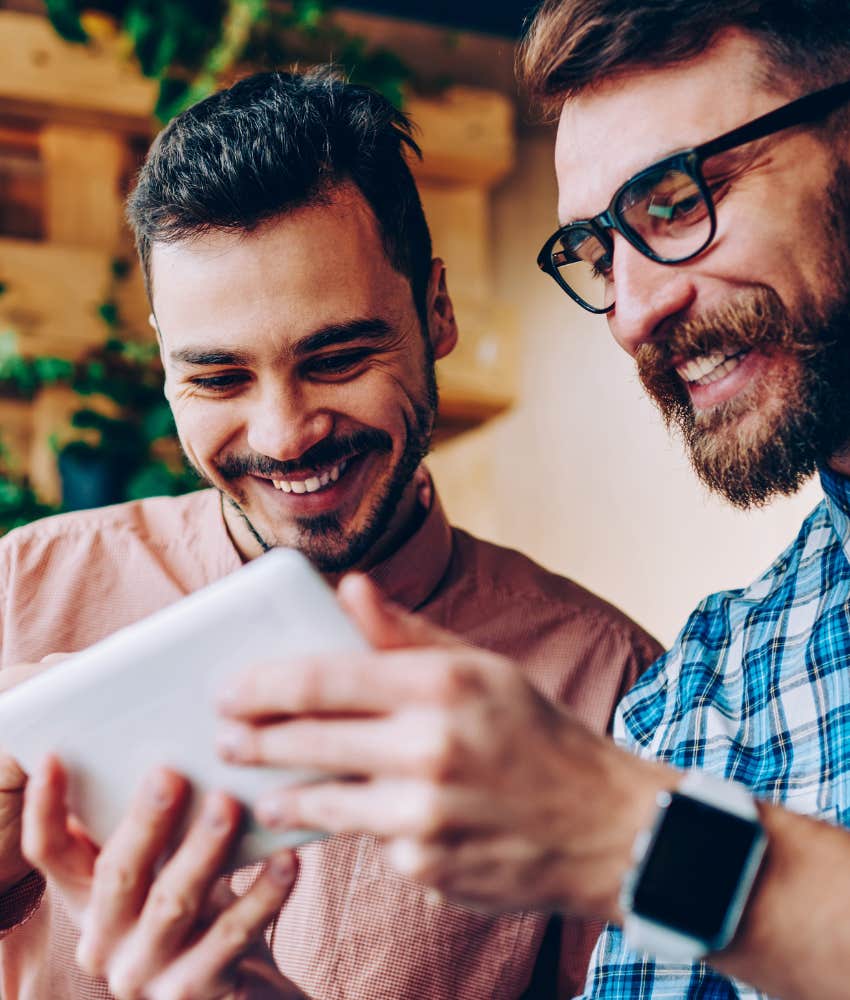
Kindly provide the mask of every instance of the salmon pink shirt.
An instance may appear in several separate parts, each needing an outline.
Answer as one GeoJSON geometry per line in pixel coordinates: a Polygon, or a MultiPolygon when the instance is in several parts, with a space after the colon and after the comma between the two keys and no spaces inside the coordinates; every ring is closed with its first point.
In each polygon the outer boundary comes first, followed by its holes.
{"type": "MultiPolygon", "coordinates": [[[[346,835],[307,845],[300,850],[300,872],[293,894],[267,932],[279,968],[314,1000],[515,1000],[529,988],[549,918],[532,912],[492,917],[451,904],[396,874],[386,865],[380,845],[370,836],[346,835]]],[[[0,541],[0,667],[36,661],[53,652],[76,652],[237,569],[242,561],[227,532],[218,492],[207,490],[176,498],[156,498],[46,519],[12,532],[0,541]]],[[[488,543],[450,526],[426,479],[421,493],[427,510],[417,531],[370,575],[392,599],[477,644],[513,658],[537,688],[600,732],[606,731],[617,700],[660,651],[656,643],[624,615],[574,583],[547,571],[517,552],[488,543]]],[[[73,957],[78,936],[59,895],[35,872],[0,898],[0,993],[5,1000],[93,1000],[110,997],[106,984],[79,971],[73,957]]],[[[578,992],[599,926],[564,920],[558,961],[559,997],[578,992]]],[[[260,868],[254,865],[231,876],[234,889],[245,892],[260,868]]]]}

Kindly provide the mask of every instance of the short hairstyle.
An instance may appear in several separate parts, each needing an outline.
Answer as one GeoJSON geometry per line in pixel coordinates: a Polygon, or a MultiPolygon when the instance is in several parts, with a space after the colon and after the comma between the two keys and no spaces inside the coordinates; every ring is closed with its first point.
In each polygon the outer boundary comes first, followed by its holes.
{"type": "Polygon", "coordinates": [[[387,256],[394,268],[409,278],[417,311],[423,319],[431,259],[431,240],[420,199],[405,154],[421,155],[408,118],[374,90],[346,82],[333,69],[326,67],[304,74],[268,72],[250,76],[184,110],[163,129],[152,144],[127,203],[127,218],[133,230],[149,296],[152,300],[150,261],[153,243],[176,243],[213,230],[248,231],[295,208],[324,202],[337,184],[354,183],[374,212],[387,256]]]}
{"type": "Polygon", "coordinates": [[[549,117],[559,112],[563,101],[615,74],[639,67],[658,67],[688,60],[700,54],[720,31],[734,26],[747,31],[763,42],[769,76],[808,82],[820,87],[836,81],[850,64],[850,16],[842,0],[637,0],[625,3],[620,0],[544,0],[520,44],[517,60],[518,75],[532,98],[549,117]]]}

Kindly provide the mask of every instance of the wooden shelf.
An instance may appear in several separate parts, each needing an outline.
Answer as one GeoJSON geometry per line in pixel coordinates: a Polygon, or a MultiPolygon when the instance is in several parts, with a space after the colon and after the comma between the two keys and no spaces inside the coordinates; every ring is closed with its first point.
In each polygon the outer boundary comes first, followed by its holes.
{"type": "MultiPolygon", "coordinates": [[[[120,38],[105,38],[83,46],[63,42],[43,16],[0,9],[0,183],[8,209],[0,213],[0,279],[10,290],[0,301],[0,325],[16,328],[25,352],[74,357],[103,340],[107,331],[96,312],[109,286],[110,261],[115,255],[132,256],[131,243],[123,224],[122,203],[128,180],[156,128],[152,116],[157,84],[144,78],[123,50],[120,38]]],[[[436,98],[411,96],[408,109],[418,128],[425,162],[412,164],[432,231],[435,253],[445,259],[462,335],[457,351],[438,365],[442,404],[441,434],[456,433],[509,409],[516,397],[517,323],[510,309],[494,300],[490,265],[490,191],[512,169],[515,157],[514,108],[503,94],[456,86],[436,98]]],[[[138,268],[122,287],[121,312],[137,332],[146,333],[147,305],[138,268]]]]}

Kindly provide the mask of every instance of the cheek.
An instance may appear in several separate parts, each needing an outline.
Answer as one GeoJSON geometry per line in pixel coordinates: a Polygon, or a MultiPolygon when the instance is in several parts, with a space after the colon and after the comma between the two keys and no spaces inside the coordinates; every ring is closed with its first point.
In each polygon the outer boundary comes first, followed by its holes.
{"type": "Polygon", "coordinates": [[[237,424],[237,413],[235,408],[220,405],[208,406],[196,400],[177,401],[173,406],[174,418],[182,446],[193,463],[207,472],[216,458],[234,436],[237,424]]]}

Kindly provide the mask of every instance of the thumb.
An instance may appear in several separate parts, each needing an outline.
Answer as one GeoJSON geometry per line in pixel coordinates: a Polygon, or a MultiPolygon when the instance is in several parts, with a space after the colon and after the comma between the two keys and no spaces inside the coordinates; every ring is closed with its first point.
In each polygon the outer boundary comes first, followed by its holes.
{"type": "Polygon", "coordinates": [[[367,641],[376,649],[393,649],[409,647],[435,647],[454,648],[461,644],[460,640],[452,634],[427,621],[424,617],[411,614],[387,599],[368,577],[359,573],[350,573],[341,580],[337,590],[338,601],[367,641]]]}
{"type": "Polygon", "coordinates": [[[0,748],[0,793],[17,793],[23,789],[27,781],[27,776],[14,758],[6,754],[0,748]]]}

